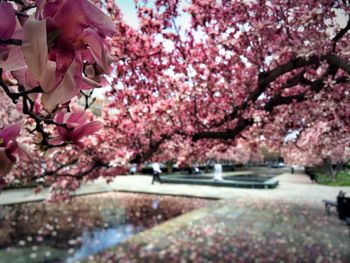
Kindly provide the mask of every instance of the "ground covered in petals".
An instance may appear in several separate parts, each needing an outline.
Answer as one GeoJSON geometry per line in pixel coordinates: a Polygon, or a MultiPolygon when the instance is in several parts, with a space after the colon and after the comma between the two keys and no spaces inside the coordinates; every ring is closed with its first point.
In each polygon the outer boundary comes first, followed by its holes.
{"type": "Polygon", "coordinates": [[[1,206],[0,211],[0,262],[18,263],[45,262],[77,262],[82,259],[124,241],[129,237],[172,218],[204,206],[212,201],[205,199],[125,193],[112,193],[108,193],[74,198],[69,203],[47,204],[42,202],[1,206]]]}
{"type": "Polygon", "coordinates": [[[327,216],[321,206],[300,205],[293,203],[275,203],[258,200],[234,200],[211,203],[208,207],[197,210],[156,227],[133,237],[128,241],[115,248],[94,257],[89,258],[89,262],[350,262],[350,239],[348,227],[340,221],[335,215],[327,216]]]}

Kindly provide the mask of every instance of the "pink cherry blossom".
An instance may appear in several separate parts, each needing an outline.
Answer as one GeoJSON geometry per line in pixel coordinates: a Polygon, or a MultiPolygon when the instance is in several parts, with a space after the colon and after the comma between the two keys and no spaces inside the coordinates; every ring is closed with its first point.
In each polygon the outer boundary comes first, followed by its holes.
{"type": "Polygon", "coordinates": [[[21,128],[21,124],[17,123],[4,128],[0,131],[0,175],[6,175],[11,169],[13,165],[13,164],[16,160],[15,154],[18,149],[18,145],[15,139],[19,136],[21,128]]]}
{"type": "Polygon", "coordinates": [[[60,124],[65,124],[67,127],[56,126],[57,132],[57,137],[51,140],[51,143],[56,144],[67,142],[67,141],[76,144],[82,148],[84,145],[82,139],[86,136],[93,134],[101,129],[102,129],[103,125],[101,121],[90,121],[91,116],[85,111],[78,109],[73,109],[73,112],[69,113],[59,112],[55,117],[55,121],[60,124]]]}

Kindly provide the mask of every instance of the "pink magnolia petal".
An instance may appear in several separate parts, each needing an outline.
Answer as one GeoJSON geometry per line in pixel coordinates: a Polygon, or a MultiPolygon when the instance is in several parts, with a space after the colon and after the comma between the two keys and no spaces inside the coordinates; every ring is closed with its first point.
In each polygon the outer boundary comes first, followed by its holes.
{"type": "Polygon", "coordinates": [[[103,69],[105,73],[108,73],[108,63],[107,58],[103,44],[103,40],[96,31],[89,28],[84,30],[83,34],[81,36],[83,42],[89,46],[93,57],[99,66],[103,69]]]}
{"type": "Polygon", "coordinates": [[[7,156],[4,148],[0,148],[0,176],[3,176],[10,172],[11,168],[12,168],[13,164],[8,158],[7,156]]]}
{"type": "Polygon", "coordinates": [[[76,88],[79,90],[80,90],[80,83],[82,82],[82,78],[83,74],[82,75],[83,69],[83,64],[84,62],[82,58],[80,53],[78,52],[76,52],[75,57],[76,67],[76,71],[74,77],[75,82],[77,86],[76,88]]]}
{"type": "Polygon", "coordinates": [[[46,110],[51,111],[59,104],[61,104],[65,103],[69,101],[75,96],[77,95],[79,91],[78,86],[75,82],[75,74],[76,64],[74,61],[69,67],[62,81],[52,92],[44,93],[42,97],[42,102],[46,110]]]}
{"type": "Polygon", "coordinates": [[[14,163],[16,161],[16,157],[13,155],[17,152],[18,148],[18,145],[16,141],[10,141],[6,146],[5,150],[8,158],[14,163]]]}
{"type": "Polygon", "coordinates": [[[63,4],[64,1],[46,1],[46,3],[42,12],[42,17],[45,18],[52,17],[56,14],[59,9],[63,4]]]}
{"type": "Polygon", "coordinates": [[[54,18],[57,24],[62,30],[62,36],[69,38],[75,38],[79,36],[84,29],[88,27],[92,27],[98,30],[101,35],[113,36],[115,30],[115,26],[111,18],[109,17],[100,10],[92,3],[86,0],[66,0],[59,9],[55,15],[54,18]]]}
{"type": "Polygon", "coordinates": [[[72,140],[74,141],[78,141],[85,136],[90,135],[98,131],[103,128],[103,123],[99,121],[93,121],[89,123],[88,123],[77,128],[72,132],[72,140]]]}
{"type": "Polygon", "coordinates": [[[25,74],[25,82],[24,84],[26,88],[27,86],[27,89],[31,89],[40,85],[40,84],[34,77],[28,69],[25,74]]]}
{"type": "Polygon", "coordinates": [[[0,38],[8,39],[9,37],[10,39],[13,34],[16,26],[16,21],[15,10],[11,4],[1,0],[0,5],[0,38]]]}
{"type": "MultiPolygon", "coordinates": [[[[10,45],[8,50],[9,51],[8,55],[6,59],[0,59],[0,67],[9,71],[12,71],[24,68],[26,67],[26,63],[24,57],[21,46],[10,45]]],[[[16,21],[16,24],[15,31],[11,37],[11,38],[18,39],[22,39],[23,35],[23,32],[22,27],[18,21],[16,21]]]]}
{"type": "Polygon", "coordinates": [[[44,91],[44,92],[48,93],[51,92],[57,87],[56,82],[55,74],[56,70],[56,62],[52,61],[48,61],[46,71],[44,75],[42,75],[42,77],[40,81],[41,86],[44,91]]]}
{"type": "Polygon", "coordinates": [[[65,116],[64,112],[60,111],[62,112],[59,112],[54,118],[55,122],[60,123],[64,123],[64,116],[65,116]]]}
{"type": "Polygon", "coordinates": [[[42,13],[46,4],[47,4],[47,0],[35,0],[36,6],[37,6],[35,16],[35,18],[39,20],[40,19],[42,18],[42,13]]]}
{"type": "Polygon", "coordinates": [[[83,124],[87,121],[89,116],[88,115],[85,111],[79,109],[69,115],[66,122],[68,123],[72,123],[83,124]]]}
{"type": "Polygon", "coordinates": [[[85,148],[84,147],[84,143],[80,141],[76,141],[75,144],[76,145],[81,149],[85,148]]]}
{"type": "MultiPolygon", "coordinates": [[[[61,36],[68,39],[73,39],[80,35],[83,30],[88,26],[88,23],[86,17],[87,16],[82,8],[81,0],[66,0],[60,7],[56,13],[53,18],[58,26],[61,30],[61,36]]],[[[88,14],[91,15],[93,14],[88,14]]]]}
{"type": "MultiPolygon", "coordinates": [[[[65,115],[64,112],[59,112],[55,117],[54,119],[56,123],[63,124],[65,122],[64,119],[65,115]]],[[[56,128],[61,138],[65,138],[67,135],[68,134],[68,130],[63,127],[57,126],[56,127],[56,128]]],[[[57,144],[59,144],[58,142],[57,144]]]]}
{"type": "Polygon", "coordinates": [[[84,72],[88,78],[94,78],[96,76],[96,72],[94,66],[90,64],[85,66],[84,72]]]}
{"type": "Polygon", "coordinates": [[[57,138],[50,139],[49,142],[51,145],[59,145],[63,143],[64,143],[64,141],[63,137],[55,137],[57,138]]]}
{"type": "Polygon", "coordinates": [[[85,12],[86,15],[87,13],[87,18],[89,22],[89,25],[94,27],[108,36],[112,36],[116,33],[115,25],[110,17],[105,14],[92,3],[89,1],[85,1],[81,0],[82,7],[85,12]]]}
{"type": "Polygon", "coordinates": [[[18,81],[18,83],[25,87],[26,90],[30,90],[35,87],[39,86],[39,82],[38,82],[27,68],[24,68],[11,72],[12,76],[18,81]]]}
{"type": "Polygon", "coordinates": [[[6,60],[1,60],[0,58],[0,68],[7,69],[5,70],[13,71],[24,68],[26,65],[24,57],[22,52],[22,48],[19,46],[11,46],[9,50],[8,57],[6,60]]]}
{"type": "Polygon", "coordinates": [[[9,46],[4,46],[0,45],[0,61],[4,61],[8,59],[10,48],[9,46]]]}
{"type": "Polygon", "coordinates": [[[22,145],[18,144],[18,146],[17,153],[20,159],[23,160],[28,161],[32,161],[33,159],[31,153],[22,145]]]}
{"type": "Polygon", "coordinates": [[[0,131],[0,137],[3,141],[0,145],[2,146],[0,147],[6,146],[10,141],[14,140],[19,136],[21,129],[21,124],[19,123],[18,123],[8,126],[0,131]]]}
{"type": "Polygon", "coordinates": [[[50,50],[51,53],[55,54],[56,68],[55,74],[56,82],[55,86],[59,85],[60,83],[63,79],[69,67],[73,62],[75,57],[75,48],[73,44],[69,41],[60,37],[58,37],[54,40],[54,44],[53,46],[50,50]]]}
{"type": "MultiPolygon", "coordinates": [[[[41,82],[43,76],[45,76],[46,72],[48,57],[47,35],[46,28],[46,20],[41,21],[37,20],[30,16],[24,25],[23,29],[24,31],[22,48],[25,60],[28,66],[28,68],[36,79],[37,79],[41,82]]],[[[44,92],[46,88],[43,84],[43,86],[44,92]]]]}
{"type": "Polygon", "coordinates": [[[81,83],[80,89],[81,88],[83,90],[89,90],[89,89],[102,87],[101,83],[99,83],[92,79],[88,78],[84,76],[83,75],[82,79],[84,83],[81,83]]]}

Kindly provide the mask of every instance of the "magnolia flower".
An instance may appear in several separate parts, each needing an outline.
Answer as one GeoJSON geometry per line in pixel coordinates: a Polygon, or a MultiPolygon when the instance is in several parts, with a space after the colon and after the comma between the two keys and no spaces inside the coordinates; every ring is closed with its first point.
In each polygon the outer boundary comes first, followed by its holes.
{"type": "MultiPolygon", "coordinates": [[[[15,30],[16,22],[15,11],[12,5],[9,3],[2,1],[0,3],[0,37],[2,39],[10,39],[13,34],[15,30]]],[[[0,59],[5,61],[8,57],[9,52],[10,48],[9,47],[4,45],[0,45],[0,59]]]]}
{"type": "MultiPolygon", "coordinates": [[[[0,1],[0,39],[17,39],[21,37],[22,29],[18,20],[16,17],[15,10],[13,6],[5,1],[0,1]]],[[[0,45],[0,68],[11,71],[20,69],[25,67],[25,62],[21,50],[21,46],[9,45],[0,45]]]]}
{"type": "Polygon", "coordinates": [[[21,125],[18,123],[13,125],[12,125],[0,130],[0,176],[5,175],[10,171],[12,167],[14,162],[16,161],[16,157],[13,155],[17,152],[18,148],[18,145],[16,141],[16,139],[19,135],[21,129],[21,125]]]}
{"type": "Polygon", "coordinates": [[[47,110],[51,111],[59,104],[69,102],[73,97],[77,95],[80,89],[87,89],[86,85],[96,85],[96,78],[91,80],[86,76],[83,77],[83,63],[93,64],[96,63],[103,73],[107,73],[109,64],[111,60],[106,51],[108,45],[105,39],[107,36],[111,37],[115,31],[115,26],[112,20],[88,0],[56,0],[52,1],[36,0],[38,7],[35,14],[28,18],[23,26],[23,41],[22,48],[27,67],[26,72],[17,75],[25,76],[25,82],[31,84],[29,87],[25,85],[28,90],[35,85],[35,80],[43,89],[42,103],[47,110]]]}
{"type": "Polygon", "coordinates": [[[56,126],[58,137],[54,138],[49,142],[55,145],[61,144],[65,142],[71,142],[77,145],[82,148],[85,145],[80,141],[84,137],[90,135],[100,130],[103,126],[102,122],[98,121],[90,121],[90,117],[88,113],[82,110],[78,109],[73,109],[73,113],[67,113],[61,112],[55,116],[55,122],[61,124],[65,123],[67,127],[56,126]]]}

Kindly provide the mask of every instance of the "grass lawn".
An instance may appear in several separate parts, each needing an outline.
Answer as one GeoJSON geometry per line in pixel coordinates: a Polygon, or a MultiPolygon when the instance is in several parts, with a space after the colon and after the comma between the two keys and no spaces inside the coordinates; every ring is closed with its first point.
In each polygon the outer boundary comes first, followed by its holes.
{"type": "Polygon", "coordinates": [[[350,174],[347,172],[339,172],[337,175],[337,179],[334,183],[331,178],[331,177],[323,173],[317,173],[317,181],[319,184],[333,186],[350,186],[350,174]]]}

